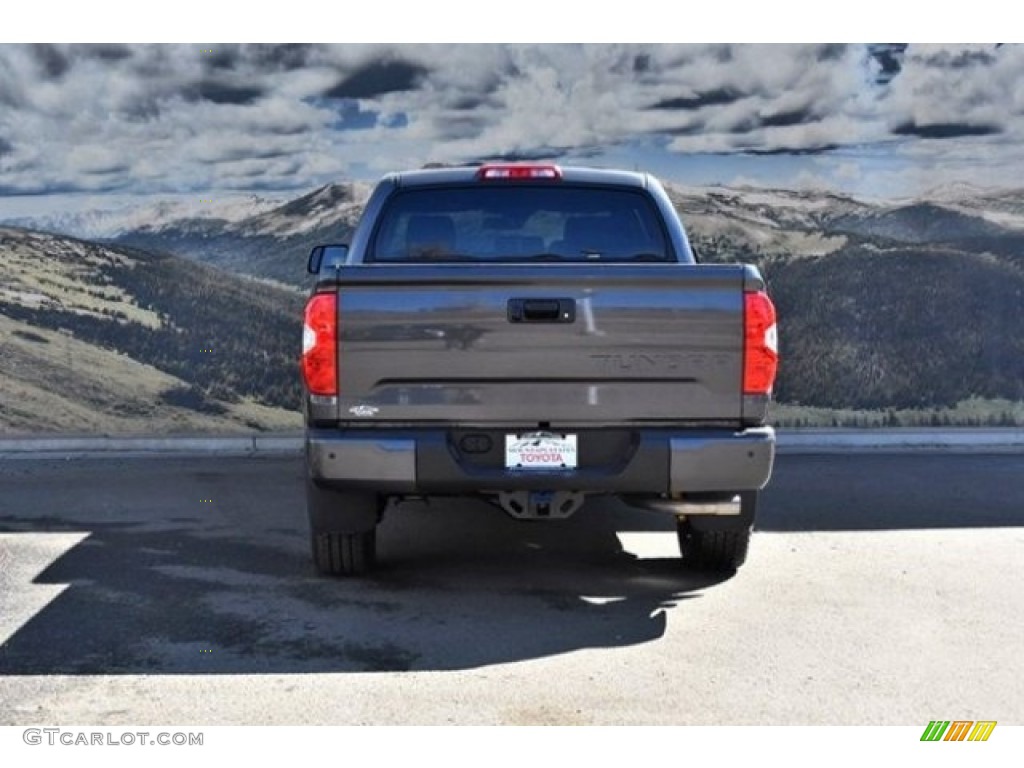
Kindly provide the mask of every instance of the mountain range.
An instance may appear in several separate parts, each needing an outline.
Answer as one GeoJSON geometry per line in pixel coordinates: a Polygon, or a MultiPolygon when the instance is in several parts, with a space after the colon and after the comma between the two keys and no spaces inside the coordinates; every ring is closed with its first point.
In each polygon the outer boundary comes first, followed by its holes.
{"type": "Polygon", "coordinates": [[[232,220],[218,217],[193,217],[164,219],[132,229],[121,230],[111,238],[113,242],[149,250],[172,252],[230,271],[302,286],[305,281],[304,267],[311,246],[320,243],[345,241],[354,229],[371,188],[360,183],[325,185],[297,199],[232,220]]]}
{"type": "MultiPolygon", "coordinates": [[[[765,275],[779,312],[782,362],[776,396],[784,404],[839,409],[949,409],[972,399],[1024,402],[1024,195],[1024,190],[990,192],[962,189],[920,200],[870,202],[834,195],[784,191],[674,191],[669,192],[689,228],[700,257],[706,261],[745,261],[757,264],[765,275]]],[[[988,421],[1003,423],[1011,417],[993,413],[988,421]]]]}
{"type": "MultiPolygon", "coordinates": [[[[777,398],[789,406],[932,412],[974,399],[1024,402],[1024,190],[984,190],[961,185],[930,191],[917,199],[880,201],[824,192],[717,187],[695,188],[666,184],[702,261],[751,261],[763,270],[779,310],[782,360],[777,398]]],[[[124,402],[157,402],[156,409],[184,408],[178,416],[194,425],[213,423],[263,429],[296,422],[297,386],[294,367],[307,254],[312,244],[347,241],[371,189],[363,183],[328,185],[288,201],[253,198],[198,210],[158,204],[112,217],[63,222],[103,234],[101,243],[16,229],[0,230],[0,310],[5,354],[14,349],[22,362],[46,350],[31,378],[40,391],[47,372],[58,370],[75,344],[93,345],[102,355],[117,354],[149,367],[117,378],[152,381],[134,401],[123,392],[107,397],[106,409],[129,408],[124,402]],[[205,349],[209,334],[217,335],[217,365],[191,349],[205,349]],[[224,279],[222,270],[257,279],[224,279]],[[240,411],[258,407],[259,417],[240,411]]],[[[33,414],[54,412],[39,394],[17,419],[8,414],[19,398],[6,398],[0,408],[0,427],[31,426],[33,414]]],[[[10,390],[11,369],[5,367],[0,395],[10,390]]],[[[44,228],[54,220],[21,220],[21,224],[44,228]]]]}
{"type": "MultiPolygon", "coordinates": [[[[781,190],[746,187],[687,187],[666,182],[666,188],[700,253],[714,260],[725,258],[731,248],[738,254],[771,254],[784,258],[827,255],[852,244],[948,244],[978,252],[989,248],[1013,257],[1024,234],[1024,190],[987,190],[960,183],[926,191],[920,198],[888,201],[864,200],[834,192],[781,190]]],[[[303,268],[311,244],[345,241],[350,236],[373,187],[363,182],[326,185],[291,200],[254,196],[197,202],[172,199],[143,202],[133,207],[88,212],[0,218],[0,224],[64,234],[83,239],[173,253],[236,272],[299,286],[306,285],[303,268]]]]}

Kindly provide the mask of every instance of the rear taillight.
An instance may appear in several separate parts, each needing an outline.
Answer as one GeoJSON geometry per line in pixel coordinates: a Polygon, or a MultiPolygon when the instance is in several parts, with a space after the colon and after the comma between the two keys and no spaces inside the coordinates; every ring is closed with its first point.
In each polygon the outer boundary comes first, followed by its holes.
{"type": "Polygon", "coordinates": [[[778,368],[778,343],[775,307],[765,292],[744,293],[744,319],[745,337],[743,383],[743,394],[748,395],[767,395],[771,393],[778,368]]]}
{"type": "Polygon", "coordinates": [[[302,343],[302,357],[301,362],[302,372],[306,386],[311,395],[338,396],[337,347],[337,298],[335,294],[316,294],[308,302],[305,309],[302,343]]]}

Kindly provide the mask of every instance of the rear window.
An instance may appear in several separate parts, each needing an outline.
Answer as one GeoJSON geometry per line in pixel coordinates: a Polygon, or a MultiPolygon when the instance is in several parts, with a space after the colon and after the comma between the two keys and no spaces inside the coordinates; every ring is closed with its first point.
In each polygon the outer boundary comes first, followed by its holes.
{"type": "Polygon", "coordinates": [[[481,184],[463,187],[425,187],[399,191],[390,198],[377,225],[367,260],[378,262],[425,262],[436,263],[466,261],[495,262],[565,261],[660,262],[675,260],[668,247],[657,209],[643,192],[626,189],[520,184],[498,185],[481,184]]]}

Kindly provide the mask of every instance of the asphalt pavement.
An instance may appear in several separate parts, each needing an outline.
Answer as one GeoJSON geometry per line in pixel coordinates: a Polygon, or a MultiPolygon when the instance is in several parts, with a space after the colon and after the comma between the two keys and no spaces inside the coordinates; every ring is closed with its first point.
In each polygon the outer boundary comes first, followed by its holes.
{"type": "Polygon", "coordinates": [[[301,458],[294,455],[0,460],[0,724],[359,724],[363,723],[826,724],[917,725],[938,717],[1024,724],[1024,454],[922,454],[856,453],[781,456],[761,509],[748,563],[730,579],[681,571],[671,519],[606,500],[593,502],[567,522],[517,523],[482,502],[410,503],[391,512],[380,529],[380,570],[365,580],[322,580],[311,571],[303,506],[301,458]]]}

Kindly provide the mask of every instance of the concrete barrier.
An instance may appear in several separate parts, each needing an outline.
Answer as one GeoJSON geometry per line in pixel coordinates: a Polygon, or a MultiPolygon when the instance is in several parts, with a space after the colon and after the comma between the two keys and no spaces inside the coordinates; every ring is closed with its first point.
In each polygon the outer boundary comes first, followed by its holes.
{"type": "MultiPolygon", "coordinates": [[[[0,457],[131,456],[161,455],[274,456],[301,454],[304,445],[302,433],[270,434],[228,436],[36,436],[0,438],[0,457]]],[[[779,430],[778,449],[780,454],[881,453],[891,452],[938,453],[1024,453],[1024,428],[967,429],[821,429],[779,430]]]]}
{"type": "Polygon", "coordinates": [[[778,437],[778,452],[785,454],[892,452],[1008,453],[1024,452],[1024,428],[972,428],[950,429],[910,428],[880,428],[876,429],[818,429],[780,430],[778,437]]]}

